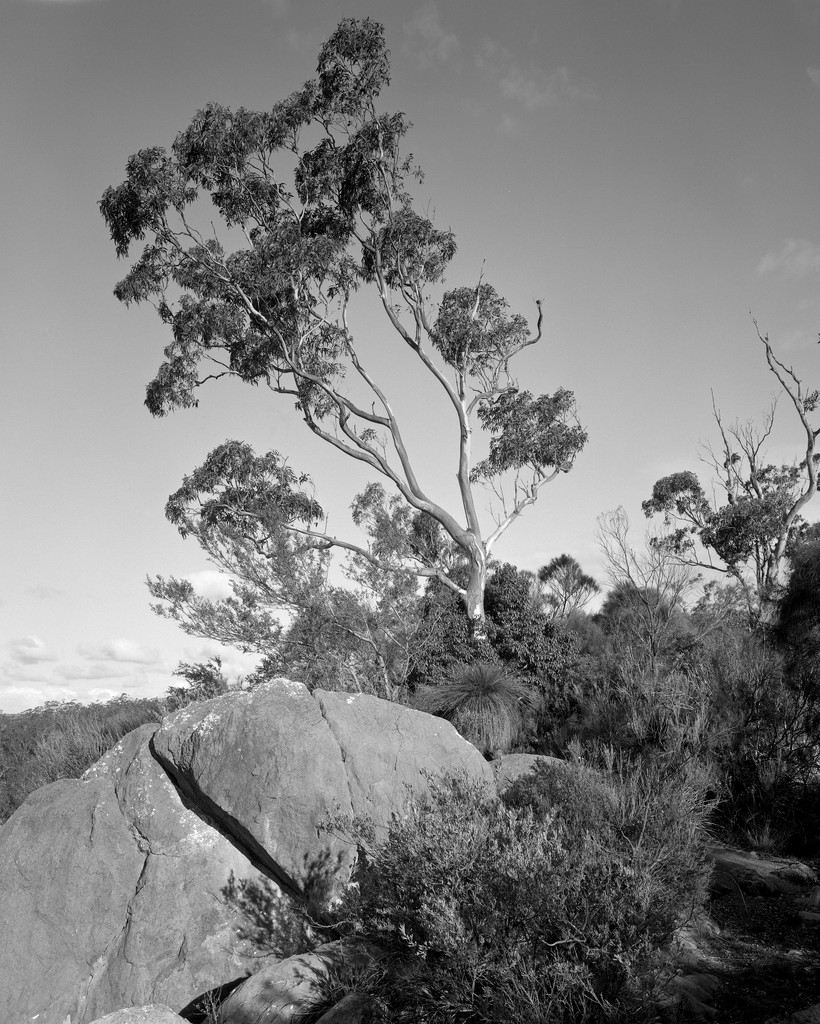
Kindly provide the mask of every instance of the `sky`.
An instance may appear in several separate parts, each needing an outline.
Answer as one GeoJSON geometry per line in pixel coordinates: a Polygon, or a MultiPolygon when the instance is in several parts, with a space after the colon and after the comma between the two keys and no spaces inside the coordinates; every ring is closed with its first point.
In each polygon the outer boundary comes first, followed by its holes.
{"type": "MultiPolygon", "coordinates": [[[[152,309],[121,306],[111,292],[127,266],[117,258],[96,204],[106,187],[121,182],[127,157],[146,145],[168,145],[207,101],[265,110],[314,75],[316,53],[342,16],[373,17],[385,24],[394,73],[382,109],[403,110],[414,124],[407,144],[427,173],[417,193],[419,205],[456,234],[458,249],[446,285],[476,284],[481,271],[517,312],[533,317],[537,297],[543,300],[545,340],[523,354],[516,369],[522,386],[538,394],[564,387],[574,391],[589,441],[570,474],[560,476],[497,546],[496,556],[530,570],[567,551],[602,581],[595,519],[618,505],[626,508],[638,547],[647,526],[639,508],[657,478],[690,468],[709,484],[698,446],[714,438],[711,391],[726,422],[760,418],[776,392],[752,318],[808,385],[820,384],[820,201],[820,0],[510,0],[506,5],[472,0],[348,0],[2,0],[0,10],[0,342],[2,349],[0,557],[0,711],[13,712],[54,700],[86,701],[164,693],[178,661],[199,661],[219,651],[152,613],[144,579],[159,574],[189,578],[208,596],[224,593],[226,584],[192,540],[184,541],[163,516],[165,500],[216,445],[230,437],[249,441],[261,452],[275,447],[314,479],[333,531],[349,537],[347,508],[368,477],[310,436],[283,397],[231,385],[203,392],[200,407],[153,420],[142,401],[168,339],[152,309]]],[[[388,331],[365,316],[353,326],[403,417],[422,478],[445,503],[454,498],[455,426],[426,380],[400,362],[388,331]]],[[[800,430],[793,411],[781,401],[768,456],[777,463],[800,457],[800,430]]],[[[247,671],[253,661],[236,651],[221,651],[229,675],[247,671]]],[[[806,517],[820,518],[820,499],[806,517]]]]}

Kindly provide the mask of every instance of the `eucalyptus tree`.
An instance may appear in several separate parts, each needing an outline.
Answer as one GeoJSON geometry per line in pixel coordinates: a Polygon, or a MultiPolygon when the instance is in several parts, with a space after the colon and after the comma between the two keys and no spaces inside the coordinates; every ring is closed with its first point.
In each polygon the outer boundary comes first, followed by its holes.
{"type": "Polygon", "coordinates": [[[552,618],[563,619],[587,605],[592,598],[600,592],[600,587],[594,578],[584,572],[576,559],[566,552],[552,559],[538,570],[539,595],[547,612],[552,618]]]}
{"type": "MultiPolygon", "coordinates": [[[[123,303],[152,302],[171,335],[164,359],[147,389],[146,405],[154,416],[196,405],[202,385],[229,377],[292,398],[308,430],[345,456],[363,463],[398,493],[411,511],[435,525],[470,566],[464,586],[452,578],[448,545],[422,549],[409,538],[384,561],[371,545],[330,535],[306,505],[293,515],[293,489],[279,480],[268,489],[252,472],[242,487],[232,486],[231,446],[213,455],[225,467],[222,479],[211,478],[204,493],[190,483],[186,508],[174,507],[179,525],[190,524],[200,498],[208,508],[210,529],[226,524],[235,537],[245,529],[256,547],[264,531],[272,548],[290,540],[314,551],[340,547],[382,570],[408,569],[422,577],[436,577],[461,596],[477,629],[483,630],[483,595],[490,552],[503,533],[537,498],[544,485],[569,470],[586,440],[569,390],[538,396],[520,388],[509,366],[514,357],[543,338],[543,315],[539,301],[533,330],[486,281],[437,294],[456,247],[454,235],[414,208],[411,187],[422,171],[401,149],[410,125],[404,114],[380,112],[375,102],[389,81],[390,65],[381,25],[370,20],[344,19],[320,50],[316,77],[265,112],[210,105],[199,111],[170,147],[142,149],[128,160],[125,182],[104,192],[100,206],[120,258],[141,242],[141,252],[114,292],[123,303]],[[460,502],[455,510],[446,507],[419,481],[394,404],[371,370],[354,327],[351,297],[360,289],[373,289],[393,342],[421,364],[454,417],[453,454],[460,502]],[[474,485],[487,484],[499,498],[491,529],[482,528],[474,485]],[[488,434],[487,454],[477,460],[472,441],[477,426],[488,434]],[[344,381],[353,380],[365,398],[357,398],[344,381]]],[[[424,416],[429,398],[418,396],[414,415],[424,416]]],[[[382,495],[370,490],[369,500],[378,506],[382,495]]]]}
{"type": "Polygon", "coordinates": [[[683,563],[720,572],[742,588],[752,622],[773,623],[778,602],[782,595],[786,563],[790,551],[805,526],[802,513],[818,491],[818,427],[811,420],[820,405],[820,392],[806,387],[800,376],[777,356],[767,334],[763,336],[755,322],[758,339],[763,346],[767,363],[798,418],[801,457],[789,464],[774,465],[766,460],[765,447],[774,426],[776,401],[760,425],[750,422],[725,425],[713,399],[713,413],[720,437],[720,449],[707,448],[704,461],[712,468],[717,498],[711,501],[695,473],[687,470],[669,475],[655,482],[651,497],[641,505],[647,517],[660,514],[669,530],[663,542],[683,563]]]}

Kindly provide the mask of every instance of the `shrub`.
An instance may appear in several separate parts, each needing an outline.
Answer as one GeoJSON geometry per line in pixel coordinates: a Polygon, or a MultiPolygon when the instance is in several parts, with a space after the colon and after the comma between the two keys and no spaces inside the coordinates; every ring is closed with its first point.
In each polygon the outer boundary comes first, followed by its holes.
{"type": "Polygon", "coordinates": [[[458,669],[450,681],[437,686],[420,688],[415,695],[415,706],[419,709],[446,719],[456,727],[460,733],[487,756],[507,753],[524,732],[525,712],[533,707],[535,700],[534,692],[500,665],[489,663],[475,663],[458,669]]]}
{"type": "Polygon", "coordinates": [[[811,678],[802,687],[785,665],[782,656],[766,638],[749,633],[725,640],[707,667],[712,689],[712,732],[718,737],[714,757],[724,780],[723,819],[730,829],[755,835],[767,832],[783,836],[787,848],[811,850],[820,836],[820,822],[817,815],[818,755],[820,748],[820,716],[811,678]]]}
{"type": "Polygon", "coordinates": [[[578,1021],[651,1020],[654,1015],[651,996],[657,953],[677,924],[703,900],[706,876],[698,835],[703,812],[695,810],[695,793],[647,771],[632,780],[621,763],[610,776],[574,767],[543,768],[515,785],[501,803],[474,784],[456,779],[432,783],[428,800],[412,808],[405,819],[394,818],[382,836],[367,819],[337,820],[331,826],[358,844],[360,859],[356,879],[336,909],[336,928],[351,941],[378,944],[389,966],[373,986],[378,1021],[442,1024],[457,1021],[502,1024],[570,1024],[578,1021]]]}
{"type": "Polygon", "coordinates": [[[202,663],[191,663],[180,662],[172,675],[186,679],[188,685],[181,687],[169,687],[163,702],[165,712],[170,713],[184,708],[193,703],[210,699],[230,692],[231,685],[222,672],[222,659],[217,655],[202,663]]]}

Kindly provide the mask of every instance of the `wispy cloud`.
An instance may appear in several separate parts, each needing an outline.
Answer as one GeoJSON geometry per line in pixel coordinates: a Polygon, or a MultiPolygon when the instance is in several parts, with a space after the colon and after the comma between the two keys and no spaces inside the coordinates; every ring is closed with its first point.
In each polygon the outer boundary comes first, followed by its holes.
{"type": "Polygon", "coordinates": [[[85,663],[75,664],[61,664],[59,668],[59,674],[61,678],[72,681],[114,679],[128,678],[134,674],[134,665],[97,661],[85,663]]]}
{"type": "Polygon", "coordinates": [[[814,67],[806,67],[806,72],[810,80],[817,88],[820,88],[820,68],[814,67]]]}
{"type": "Polygon", "coordinates": [[[787,238],[779,250],[767,253],[757,265],[757,274],[762,275],[776,274],[783,278],[802,279],[820,272],[820,246],[804,239],[787,238]]]}
{"type": "Polygon", "coordinates": [[[86,643],[79,645],[78,652],[85,658],[92,661],[125,663],[130,664],[155,664],[159,662],[159,654],[155,649],[149,648],[124,638],[106,640],[98,643],[86,643]]]}
{"type": "Polygon", "coordinates": [[[36,636],[31,635],[22,637],[9,641],[6,646],[9,658],[14,662],[20,665],[36,665],[45,662],[52,662],[57,660],[57,654],[50,650],[45,643],[36,636]]]}
{"type": "Polygon", "coordinates": [[[39,686],[29,685],[22,684],[4,685],[0,693],[0,711],[7,713],[14,713],[39,706],[51,700],[67,701],[76,699],[77,693],[69,687],[62,686],[55,689],[45,689],[39,686]]]}
{"type": "Polygon", "coordinates": [[[26,588],[25,593],[29,596],[33,597],[38,600],[45,601],[55,600],[65,595],[64,590],[47,585],[36,585],[26,588]]]}
{"type": "Polygon", "coordinates": [[[577,75],[564,65],[550,72],[538,67],[524,67],[515,62],[509,51],[487,40],[476,57],[478,66],[497,81],[501,94],[519,104],[532,113],[562,102],[596,98],[596,90],[591,82],[577,75]]]}
{"type": "Polygon", "coordinates": [[[563,99],[574,100],[593,98],[595,94],[590,85],[581,81],[566,67],[560,67],[545,77],[535,70],[529,70],[513,67],[500,79],[501,91],[507,96],[522,103],[527,110],[535,111],[551,105],[563,99]]]}
{"type": "Polygon", "coordinates": [[[446,62],[456,57],[460,50],[460,41],[455,34],[447,30],[441,25],[439,11],[436,3],[430,2],[419,8],[410,20],[404,24],[404,30],[408,38],[408,47],[416,56],[422,66],[426,66],[436,62],[446,62]]]}
{"type": "Polygon", "coordinates": [[[776,344],[778,352],[782,354],[786,353],[805,352],[810,350],[817,345],[818,339],[817,331],[812,332],[804,328],[797,328],[777,333],[776,344]]]}
{"type": "Polygon", "coordinates": [[[202,663],[217,654],[221,657],[224,675],[232,682],[253,671],[259,661],[259,655],[246,654],[210,641],[184,646],[176,657],[159,655],[152,647],[124,638],[82,643],[77,646],[74,658],[63,660],[38,637],[31,635],[17,638],[4,646],[0,663],[0,712],[17,712],[55,700],[77,700],[84,703],[95,700],[107,700],[124,692],[133,697],[152,697],[164,694],[171,685],[184,685],[172,675],[179,661],[202,663]]]}

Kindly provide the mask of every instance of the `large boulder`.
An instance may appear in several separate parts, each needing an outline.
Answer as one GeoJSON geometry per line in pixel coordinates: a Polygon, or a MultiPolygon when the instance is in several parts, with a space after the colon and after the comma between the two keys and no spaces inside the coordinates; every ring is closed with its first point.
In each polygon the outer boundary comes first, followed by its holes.
{"type": "Polygon", "coordinates": [[[80,780],[61,780],[34,793],[0,829],[0,1021],[45,1024],[83,1024],[118,1008],[153,1003],[182,1006],[198,993],[242,975],[247,968],[234,932],[236,913],[220,895],[232,872],[239,877],[259,877],[245,856],[181,802],[180,796],[150,751],[150,738],[156,727],[148,725],[128,735],[80,780]]]}
{"type": "Polygon", "coordinates": [[[711,882],[712,893],[718,896],[734,892],[766,896],[791,895],[810,888],[819,881],[814,871],[807,865],[793,859],[761,855],[746,852],[723,846],[715,845],[708,848],[708,855],[714,866],[711,882]]]}
{"type": "Polygon", "coordinates": [[[463,773],[495,791],[492,771],[479,752],[442,719],[367,695],[316,691],[312,696],[303,685],[279,678],[245,693],[231,694],[185,709],[165,719],[153,739],[154,754],[194,807],[199,808],[287,893],[299,896],[306,881],[325,870],[346,880],[355,851],[340,838],[321,829],[330,815],[369,815],[378,823],[386,823],[412,796],[427,788],[430,774],[463,773]]]}
{"type": "Polygon", "coordinates": [[[168,1007],[160,1004],[153,1004],[145,1006],[125,1008],[114,1012],[99,1019],[92,1024],[181,1024],[185,1020],[168,1007]]]}
{"type": "Polygon", "coordinates": [[[347,880],[355,851],[320,827],[329,814],[367,814],[382,825],[441,773],[464,774],[495,793],[492,770],[477,751],[443,720],[368,696],[308,691],[300,684],[278,679],[246,693],[230,694],[190,707],[129,735],[80,780],[64,780],[36,792],[0,830],[0,1020],[24,1024],[83,1024],[124,1007],[161,1003],[179,1009],[205,992],[248,974],[248,962],[235,934],[236,912],[222,894],[230,876],[257,881],[261,872],[288,894],[299,894],[317,871],[338,885],[347,880]]]}
{"type": "Polygon", "coordinates": [[[280,679],[248,692],[233,694],[190,706],[166,718],[152,740],[155,755],[190,803],[206,814],[289,894],[298,895],[305,881],[318,870],[347,868],[349,860],[347,847],[336,838],[319,833],[321,822],[337,810],[348,815],[353,811],[341,751],[323,717],[319,706],[303,685],[280,679]]]}

